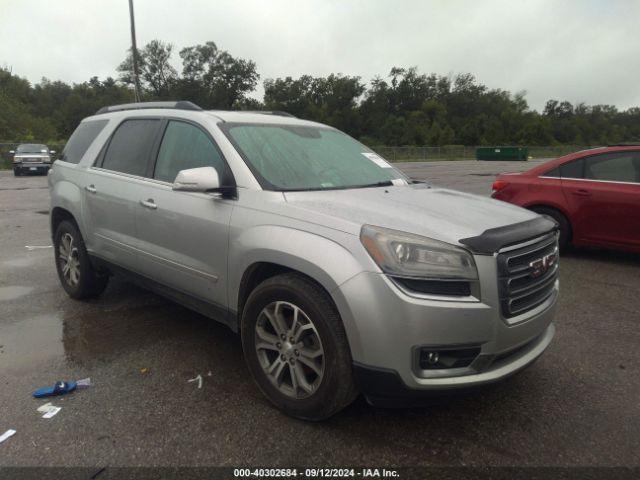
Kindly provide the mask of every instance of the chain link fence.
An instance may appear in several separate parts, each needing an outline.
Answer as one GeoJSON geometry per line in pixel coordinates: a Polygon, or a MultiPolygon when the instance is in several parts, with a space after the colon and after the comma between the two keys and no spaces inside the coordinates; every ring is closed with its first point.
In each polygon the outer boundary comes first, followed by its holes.
{"type": "MultiPolygon", "coordinates": [[[[426,146],[384,146],[372,147],[375,151],[391,162],[406,162],[460,160],[470,160],[475,159],[476,146],[449,145],[449,146],[434,147],[426,146]]],[[[528,153],[531,158],[553,158],[561,156],[584,149],[593,148],[589,146],[567,145],[559,146],[528,146],[528,153]]]]}

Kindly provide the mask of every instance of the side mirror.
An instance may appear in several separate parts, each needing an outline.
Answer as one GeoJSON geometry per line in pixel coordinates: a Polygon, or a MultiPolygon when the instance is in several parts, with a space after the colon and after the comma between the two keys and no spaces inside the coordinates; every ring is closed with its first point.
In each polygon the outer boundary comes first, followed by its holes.
{"type": "Polygon", "coordinates": [[[16,153],[15,152],[14,150],[10,150],[9,153],[10,154],[12,155],[16,153]]]}
{"type": "Polygon", "coordinates": [[[173,184],[172,189],[178,191],[205,192],[220,191],[220,182],[218,172],[212,167],[201,167],[197,168],[187,169],[179,171],[173,184]]]}

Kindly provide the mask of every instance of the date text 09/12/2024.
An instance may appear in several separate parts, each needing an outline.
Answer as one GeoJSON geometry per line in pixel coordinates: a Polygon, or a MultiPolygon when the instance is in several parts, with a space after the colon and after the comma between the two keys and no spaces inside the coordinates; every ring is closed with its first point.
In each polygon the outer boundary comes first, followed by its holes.
{"type": "Polygon", "coordinates": [[[245,469],[234,469],[234,478],[266,477],[281,478],[301,477],[314,478],[395,478],[400,477],[397,471],[392,469],[378,468],[362,468],[358,469],[350,468],[307,468],[303,470],[299,470],[294,468],[289,469],[283,468],[267,468],[245,469]]]}

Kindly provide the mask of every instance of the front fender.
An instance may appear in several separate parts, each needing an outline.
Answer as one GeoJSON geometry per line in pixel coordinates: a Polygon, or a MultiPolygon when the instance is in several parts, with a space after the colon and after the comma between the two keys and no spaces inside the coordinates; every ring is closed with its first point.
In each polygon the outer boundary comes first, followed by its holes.
{"type": "MultiPolygon", "coordinates": [[[[326,237],[293,228],[271,225],[264,225],[243,230],[241,234],[230,242],[229,262],[229,305],[233,307],[238,304],[239,287],[245,271],[252,265],[259,262],[274,263],[300,272],[312,278],[325,288],[330,294],[348,279],[363,271],[363,267],[348,248],[326,237]]],[[[358,240],[351,235],[343,234],[349,241],[358,240]]]]}

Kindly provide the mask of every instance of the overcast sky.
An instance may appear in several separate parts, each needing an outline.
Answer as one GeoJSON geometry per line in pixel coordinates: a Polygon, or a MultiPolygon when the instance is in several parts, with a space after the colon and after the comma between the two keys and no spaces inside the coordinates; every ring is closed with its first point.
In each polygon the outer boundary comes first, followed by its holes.
{"type": "MultiPolygon", "coordinates": [[[[470,72],[489,87],[516,91],[526,90],[529,106],[541,110],[548,98],[577,102],[613,104],[622,109],[640,105],[640,0],[444,1],[400,0],[135,0],[138,47],[155,38],[175,44],[174,63],[179,67],[178,49],[211,40],[235,56],[255,60],[262,79],[275,77],[340,73],[361,76],[367,83],[376,75],[386,75],[392,66],[417,66],[421,72],[444,74],[470,72]]],[[[115,68],[125,56],[130,43],[128,0],[0,0],[0,64],[36,83],[43,77],[79,83],[93,77],[117,76],[115,68]]]]}

